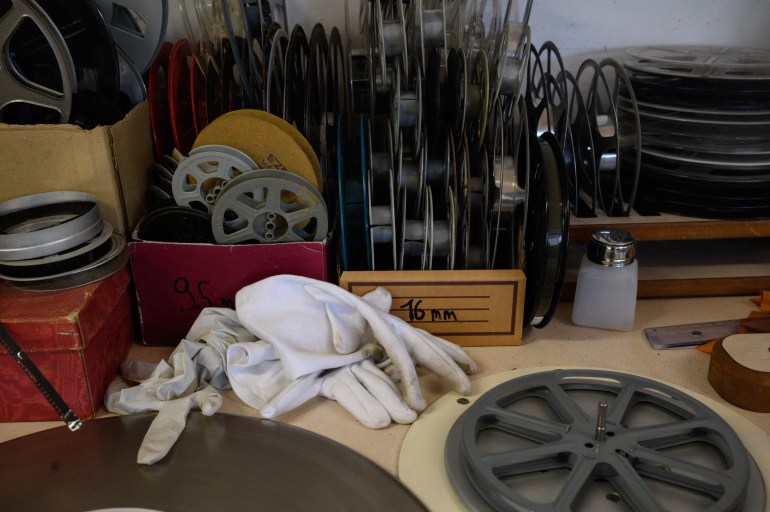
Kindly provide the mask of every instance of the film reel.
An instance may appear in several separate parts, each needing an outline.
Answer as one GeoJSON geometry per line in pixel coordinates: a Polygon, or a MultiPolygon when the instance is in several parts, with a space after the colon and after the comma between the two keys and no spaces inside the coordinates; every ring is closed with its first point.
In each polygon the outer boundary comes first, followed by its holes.
{"type": "Polygon", "coordinates": [[[63,275],[83,267],[104,256],[113,246],[110,242],[113,232],[113,228],[109,223],[103,222],[100,227],[101,231],[95,236],[84,243],[52,255],[36,258],[12,261],[0,261],[0,275],[7,280],[32,280],[45,278],[49,276],[63,275]]]}
{"type": "Polygon", "coordinates": [[[277,27],[270,40],[268,63],[264,83],[265,90],[264,93],[265,98],[264,100],[265,110],[270,113],[282,118],[284,117],[284,88],[285,66],[285,58],[289,41],[289,35],[284,28],[277,27]]]}
{"type": "Polygon", "coordinates": [[[624,70],[613,59],[604,59],[599,63],[589,58],[581,64],[576,77],[578,84],[587,84],[583,99],[588,118],[593,146],[588,147],[581,144],[581,159],[592,159],[595,174],[592,178],[598,204],[606,214],[612,216],[630,214],[636,194],[636,185],[633,186],[628,197],[624,197],[620,184],[620,164],[623,154],[636,154],[636,162],[631,172],[635,174],[634,183],[638,182],[640,160],[641,132],[639,117],[630,83],[624,70]],[[621,88],[627,92],[633,104],[633,113],[621,123],[618,113],[618,99],[621,88]]]}
{"type": "MultiPolygon", "coordinates": [[[[25,0],[13,0],[0,13],[0,84],[0,120],[5,123],[23,122],[30,123],[40,122],[37,116],[28,117],[21,112],[8,112],[7,107],[14,104],[39,106],[48,111],[41,118],[51,118],[52,122],[65,123],[69,118],[73,93],[77,92],[77,81],[74,63],[66,42],[50,17],[37,3],[25,0]],[[29,20],[43,37],[53,57],[53,62],[49,64],[44,56],[39,59],[28,58],[25,62],[31,65],[31,69],[20,68],[12,62],[11,55],[16,53],[16,43],[21,39],[22,43],[26,43],[24,33],[17,31],[25,20],[29,20]],[[52,74],[34,72],[35,67],[50,69],[52,74]]],[[[28,34],[31,38],[34,34],[28,34]]]]}
{"type": "Polygon", "coordinates": [[[263,243],[317,241],[325,239],[328,233],[328,216],[326,206],[320,192],[308,181],[296,175],[274,170],[255,170],[234,178],[223,190],[212,211],[212,227],[217,243],[231,245],[254,241],[263,243]]]}
{"type": "Polygon", "coordinates": [[[397,145],[395,162],[396,166],[396,179],[399,191],[397,208],[400,212],[403,208],[411,219],[419,216],[424,201],[423,197],[426,184],[427,164],[426,150],[424,149],[417,154],[411,152],[407,155],[404,154],[403,139],[401,136],[397,145]]]}
{"type": "Polygon", "coordinates": [[[102,219],[96,199],[93,195],[81,192],[69,191],[55,191],[23,196],[0,203],[0,261],[15,261],[50,256],[75,248],[96,236],[102,229],[102,219]]]}
{"type": "Polygon", "coordinates": [[[301,25],[295,25],[291,32],[286,50],[283,85],[283,119],[292,125],[304,127],[306,74],[309,50],[309,43],[306,35],[301,25]]]}
{"type": "Polygon", "coordinates": [[[191,78],[192,50],[189,42],[185,39],[181,39],[174,44],[170,53],[168,71],[168,89],[169,97],[168,101],[171,127],[175,146],[182,154],[188,154],[196,137],[194,120],[193,122],[195,104],[192,98],[191,78]]]}
{"type": "Polygon", "coordinates": [[[129,57],[143,75],[157,56],[164,41],[168,22],[168,0],[95,0],[105,19],[115,42],[129,57]]]}
{"type": "MultiPolygon", "coordinates": [[[[399,270],[427,270],[431,264],[432,256],[430,243],[432,238],[431,229],[431,221],[433,216],[432,197],[429,192],[428,186],[423,193],[424,199],[421,218],[409,218],[405,208],[401,213],[400,241],[399,246],[399,270]]],[[[402,201],[406,202],[406,190],[402,190],[402,201]]]]}
{"type": "MultiPolygon", "coordinates": [[[[370,249],[372,256],[372,264],[370,270],[395,270],[397,266],[396,229],[396,218],[393,171],[391,167],[385,171],[385,180],[379,177],[378,181],[386,181],[387,194],[385,194],[384,201],[375,203],[374,185],[375,173],[371,172],[367,175],[368,198],[369,198],[368,210],[370,237],[370,249]]],[[[376,196],[384,196],[381,189],[376,196]]]]}
{"type": "Polygon", "coordinates": [[[410,63],[409,84],[412,88],[408,91],[401,83],[399,66],[394,67],[395,75],[393,79],[394,87],[392,92],[390,113],[393,127],[395,131],[394,136],[398,143],[403,129],[409,130],[412,134],[412,150],[415,154],[420,152],[424,131],[422,115],[423,115],[422,73],[415,56],[410,63]]]}
{"type": "Polygon", "coordinates": [[[161,206],[152,210],[146,214],[138,224],[132,235],[135,240],[180,243],[203,243],[212,244],[217,243],[213,235],[211,218],[209,214],[192,208],[173,205],[174,206],[161,206]]]}
{"type": "Polygon", "coordinates": [[[169,105],[169,91],[168,87],[169,61],[173,44],[169,43],[164,43],[150,68],[148,78],[148,98],[152,139],[156,160],[160,161],[163,155],[170,154],[174,147],[173,136],[171,132],[171,125],[169,105]]]}
{"type": "Polygon", "coordinates": [[[537,151],[533,165],[534,169],[529,187],[529,196],[527,204],[527,229],[523,236],[524,242],[524,268],[528,285],[525,290],[524,325],[532,325],[538,328],[545,327],[549,322],[559,301],[566,271],[566,262],[569,237],[569,213],[567,201],[563,160],[560,156],[560,148],[553,134],[548,132],[541,135],[536,143],[537,151]]]}
{"type": "Polygon", "coordinates": [[[185,206],[211,213],[219,195],[229,181],[242,174],[257,168],[256,163],[244,153],[236,149],[219,145],[200,146],[192,151],[189,157],[181,161],[173,175],[172,184],[172,194],[178,206],[185,206]]]}
{"type": "Polygon", "coordinates": [[[576,368],[519,370],[489,376],[476,384],[468,406],[457,403],[458,394],[450,394],[436,402],[410,430],[402,446],[399,476],[430,508],[444,510],[611,510],[764,510],[766,500],[767,462],[760,459],[754,461],[745,446],[760,447],[768,435],[719,403],[683,389],[635,375],[605,370],[576,368]],[[428,427],[435,441],[420,449],[416,443],[425,443],[428,427]],[[490,471],[492,467],[500,468],[494,475],[490,471]]]}
{"type": "Polygon", "coordinates": [[[249,156],[262,169],[280,169],[299,176],[309,182],[321,192],[323,188],[321,168],[317,156],[308,142],[294,127],[276,116],[263,111],[243,109],[229,112],[216,119],[200,132],[193,145],[193,149],[206,145],[225,145],[238,150],[249,156]]]}
{"type": "Polygon", "coordinates": [[[68,289],[92,283],[110,276],[125,266],[128,261],[125,238],[121,235],[113,232],[108,241],[92,251],[88,256],[82,259],[86,263],[80,267],[53,274],[47,274],[51,269],[47,267],[43,274],[33,273],[25,277],[0,276],[15,287],[31,291],[54,291],[68,289]]]}

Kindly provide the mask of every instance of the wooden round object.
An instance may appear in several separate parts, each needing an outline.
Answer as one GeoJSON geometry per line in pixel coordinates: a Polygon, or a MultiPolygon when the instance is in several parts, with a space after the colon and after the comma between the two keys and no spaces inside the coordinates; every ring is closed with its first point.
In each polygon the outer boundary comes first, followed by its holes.
{"type": "Polygon", "coordinates": [[[250,109],[242,109],[229,112],[217,118],[200,131],[193,145],[193,149],[204,145],[215,144],[225,145],[242,151],[254,160],[260,169],[275,169],[286,170],[307,180],[321,192],[323,186],[321,169],[317,156],[308,142],[294,127],[282,119],[266,112],[250,109]]]}
{"type": "Polygon", "coordinates": [[[734,405],[751,411],[762,412],[770,412],[770,333],[752,333],[730,335],[715,345],[712,352],[708,374],[708,380],[721,397],[734,405]]]}

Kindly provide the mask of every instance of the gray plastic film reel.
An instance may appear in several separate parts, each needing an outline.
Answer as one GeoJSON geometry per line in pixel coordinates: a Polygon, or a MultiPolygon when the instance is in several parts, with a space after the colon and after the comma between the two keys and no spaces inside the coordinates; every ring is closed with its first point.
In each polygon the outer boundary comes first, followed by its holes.
{"type": "Polygon", "coordinates": [[[447,471],[450,479],[465,501],[476,510],[607,510],[613,502],[633,510],[758,510],[755,506],[764,502],[764,489],[758,469],[735,432],[719,415],[686,393],[643,377],[602,370],[554,370],[512,379],[486,392],[457,420],[447,439],[447,471]],[[569,472],[569,480],[560,482],[554,479],[562,468],[569,472]],[[716,457],[728,462],[728,467],[717,469],[716,457]],[[468,491],[468,481],[479,491],[468,491]],[[526,475],[530,476],[525,486],[520,485],[526,475]],[[525,447],[524,438],[535,442],[525,447]],[[503,445],[511,448],[498,451],[503,445]]]}
{"type": "Polygon", "coordinates": [[[241,151],[228,146],[216,145],[205,145],[192,150],[189,157],[181,161],[174,172],[172,183],[173,197],[179,206],[186,206],[211,213],[218,196],[230,180],[246,172],[256,169],[257,165],[250,157],[241,151]]]}
{"type": "Polygon", "coordinates": [[[309,182],[301,177],[284,171],[270,170],[255,170],[239,176],[229,182],[220,195],[212,211],[212,227],[215,239],[220,244],[236,244],[248,242],[259,242],[263,243],[319,241],[325,239],[328,233],[328,215],[326,206],[320,192],[309,182]]]}

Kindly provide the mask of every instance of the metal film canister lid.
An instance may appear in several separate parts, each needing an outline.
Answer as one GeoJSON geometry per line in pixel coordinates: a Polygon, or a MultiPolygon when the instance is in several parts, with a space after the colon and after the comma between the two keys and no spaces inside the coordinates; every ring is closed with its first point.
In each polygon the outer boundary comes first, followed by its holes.
{"type": "Polygon", "coordinates": [[[589,238],[587,245],[587,256],[590,261],[602,265],[612,267],[621,267],[633,263],[635,256],[635,251],[636,241],[631,233],[623,230],[611,229],[594,231],[589,238]]]}

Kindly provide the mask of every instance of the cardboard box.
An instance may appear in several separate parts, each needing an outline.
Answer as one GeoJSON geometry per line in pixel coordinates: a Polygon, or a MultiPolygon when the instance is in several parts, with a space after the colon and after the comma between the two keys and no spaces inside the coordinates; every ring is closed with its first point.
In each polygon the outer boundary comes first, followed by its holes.
{"type": "Polygon", "coordinates": [[[327,281],[335,279],[332,243],[328,240],[321,242],[305,242],[273,244],[225,245],[193,244],[135,241],[129,243],[129,252],[135,287],[143,342],[148,345],[177,345],[186,334],[203,307],[234,307],[234,295],[242,287],[268,277],[280,274],[293,274],[327,281]]]}
{"type": "Polygon", "coordinates": [[[86,130],[74,125],[14,125],[0,124],[0,174],[3,178],[3,185],[0,189],[0,201],[33,194],[52,191],[80,191],[93,194],[97,199],[103,219],[110,223],[116,232],[127,235],[146,211],[146,192],[148,188],[148,171],[153,159],[148,102],[137,105],[117,124],[86,130]]]}
{"type": "MultiPolygon", "coordinates": [[[[106,387],[115,377],[135,338],[133,306],[128,267],[123,267],[120,271],[98,282],[69,290],[50,292],[32,292],[19,290],[0,281],[0,320],[10,335],[58,392],[70,408],[82,419],[92,418],[102,404],[106,387]]],[[[59,419],[58,415],[34,384],[6,351],[0,346],[0,421],[31,421],[59,419]]]]}
{"type": "Polygon", "coordinates": [[[340,287],[360,296],[382,285],[391,292],[393,300],[390,312],[415,326],[463,346],[520,345],[522,340],[525,276],[521,270],[455,270],[449,271],[346,271],[340,276],[340,287]]]}

